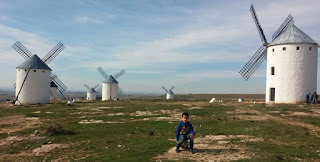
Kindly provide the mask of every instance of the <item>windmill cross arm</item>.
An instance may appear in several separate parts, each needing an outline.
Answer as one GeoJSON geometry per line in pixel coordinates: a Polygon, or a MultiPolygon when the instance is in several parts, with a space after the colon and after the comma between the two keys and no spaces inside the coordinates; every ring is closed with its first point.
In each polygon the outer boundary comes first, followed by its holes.
{"type": "Polygon", "coordinates": [[[96,90],[100,85],[101,84],[99,84],[96,85],[92,88],[96,90]]]}
{"type": "Polygon", "coordinates": [[[88,90],[92,89],[86,84],[84,84],[84,88],[85,86],[88,90]]]}
{"type": "Polygon", "coordinates": [[[291,14],[289,14],[289,15],[285,20],[280,26],[277,30],[272,36],[272,40],[276,39],[278,36],[290,26],[293,24],[294,24],[294,22],[293,18],[291,14]]]}
{"type": "Polygon", "coordinates": [[[123,68],[121,71],[114,75],[115,80],[116,79],[123,75],[125,72],[125,70],[123,68]]]}
{"type": "Polygon", "coordinates": [[[42,59],[46,64],[49,64],[61,51],[65,48],[63,44],[60,42],[42,59]]]}
{"type": "Polygon", "coordinates": [[[250,11],[255,23],[259,33],[261,40],[263,43],[264,44],[268,44],[264,33],[262,28],[260,24],[254,8],[253,3],[250,8],[250,11]]]}
{"type": "Polygon", "coordinates": [[[12,48],[16,50],[19,54],[27,60],[28,59],[33,55],[29,50],[18,41],[12,45],[12,48]]]}
{"type": "Polygon", "coordinates": [[[108,76],[105,72],[101,67],[98,67],[97,69],[100,74],[106,79],[108,78],[108,76]]]}
{"type": "Polygon", "coordinates": [[[163,89],[167,92],[169,91],[164,87],[162,86],[163,89]]]}

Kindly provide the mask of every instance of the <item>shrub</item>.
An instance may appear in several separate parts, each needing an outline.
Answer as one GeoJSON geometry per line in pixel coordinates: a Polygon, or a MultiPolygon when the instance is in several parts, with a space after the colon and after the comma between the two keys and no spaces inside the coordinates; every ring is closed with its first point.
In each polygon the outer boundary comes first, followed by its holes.
{"type": "Polygon", "coordinates": [[[61,125],[57,124],[55,125],[51,125],[47,128],[46,133],[46,134],[51,136],[60,135],[74,135],[77,133],[71,130],[65,130],[64,127],[63,129],[61,125]]]}

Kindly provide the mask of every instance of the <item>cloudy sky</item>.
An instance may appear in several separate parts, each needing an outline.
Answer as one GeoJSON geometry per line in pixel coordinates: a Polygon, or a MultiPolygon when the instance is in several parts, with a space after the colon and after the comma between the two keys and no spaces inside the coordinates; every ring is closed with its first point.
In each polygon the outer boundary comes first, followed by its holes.
{"type": "Polygon", "coordinates": [[[259,19],[269,43],[272,35],[290,13],[293,15],[296,25],[317,42],[320,42],[320,0],[267,0],[263,1],[245,0],[227,0],[221,1],[203,0],[199,1],[189,0],[134,0],[130,1],[120,0],[57,0],[53,1],[33,0],[0,0],[0,89],[12,89],[16,74],[15,68],[25,60],[11,47],[18,40],[33,53],[43,57],[60,41],[67,47],[49,65],[62,81],[68,86],[68,90],[86,91],[82,84],[86,83],[93,86],[103,81],[102,77],[96,69],[99,65],[109,74],[114,74],[123,69],[127,70],[125,74],[118,79],[121,88],[126,92],[142,92],[163,93],[161,86],[170,87],[175,84],[174,93],[265,93],[265,61],[248,82],[237,73],[261,45],[260,38],[249,10],[251,3],[254,4],[259,19]]]}

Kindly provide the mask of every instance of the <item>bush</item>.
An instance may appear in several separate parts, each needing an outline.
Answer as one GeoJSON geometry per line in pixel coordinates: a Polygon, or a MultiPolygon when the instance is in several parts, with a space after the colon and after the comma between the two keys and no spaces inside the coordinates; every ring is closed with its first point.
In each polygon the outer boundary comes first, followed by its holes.
{"type": "Polygon", "coordinates": [[[67,130],[63,129],[61,125],[57,124],[56,125],[52,125],[47,128],[46,133],[46,134],[51,136],[60,135],[75,135],[76,133],[76,132],[69,130],[67,130]]]}

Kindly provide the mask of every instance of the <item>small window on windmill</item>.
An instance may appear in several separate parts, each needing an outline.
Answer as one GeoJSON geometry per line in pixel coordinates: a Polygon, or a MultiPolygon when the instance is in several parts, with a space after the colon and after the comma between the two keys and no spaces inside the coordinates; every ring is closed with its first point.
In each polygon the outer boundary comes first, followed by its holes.
{"type": "Polygon", "coordinates": [[[298,50],[300,50],[300,47],[295,48],[298,50]]]}
{"type": "Polygon", "coordinates": [[[43,72],[44,74],[44,71],[43,72]]]}
{"type": "Polygon", "coordinates": [[[312,47],[309,47],[309,51],[313,50],[312,49],[312,47]]]}
{"type": "Polygon", "coordinates": [[[283,47],[283,51],[287,50],[286,49],[286,47],[283,47]]]}
{"type": "Polygon", "coordinates": [[[275,71],[275,67],[271,67],[271,75],[274,75],[275,71]]]}
{"type": "Polygon", "coordinates": [[[36,70],[33,71],[36,72],[36,70]]]}
{"type": "Polygon", "coordinates": [[[273,47],[272,52],[274,52],[274,48],[273,47]]]}
{"type": "Polygon", "coordinates": [[[27,71],[25,68],[25,73],[27,71]]]}

